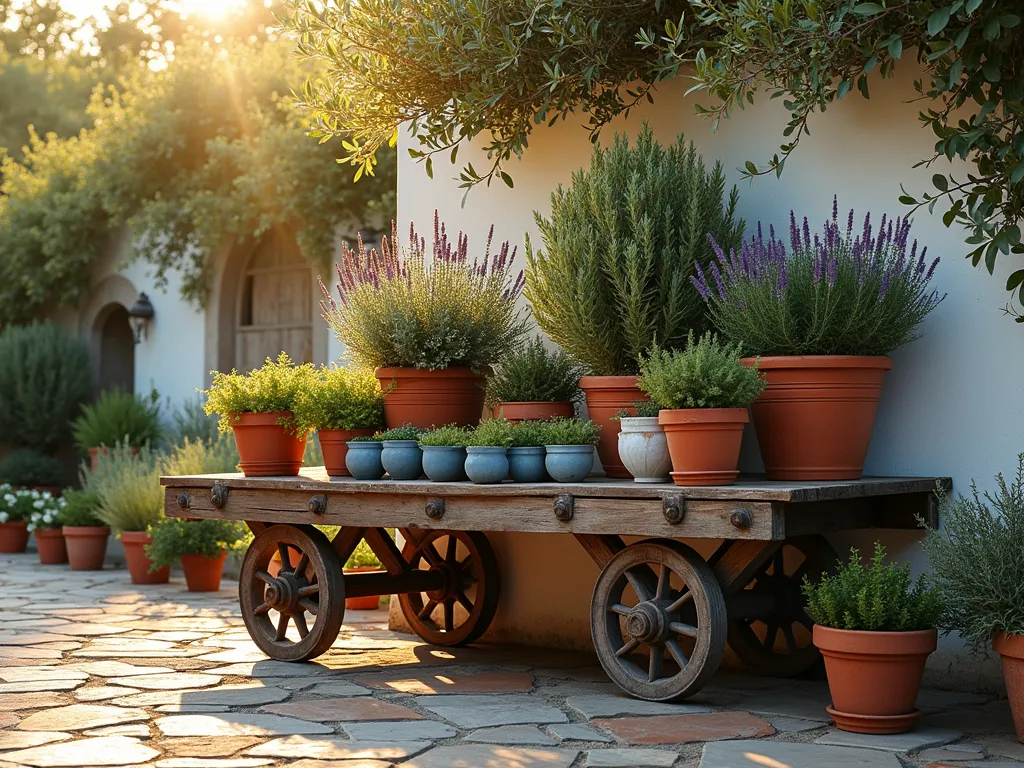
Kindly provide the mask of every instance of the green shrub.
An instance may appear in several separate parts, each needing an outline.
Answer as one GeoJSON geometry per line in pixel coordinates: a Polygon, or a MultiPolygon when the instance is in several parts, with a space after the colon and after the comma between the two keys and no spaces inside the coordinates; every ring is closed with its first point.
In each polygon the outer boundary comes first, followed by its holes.
{"type": "Polygon", "coordinates": [[[688,337],[685,348],[677,351],[667,351],[655,346],[648,357],[640,361],[641,374],[637,382],[638,387],[666,409],[727,408],[747,408],[765,389],[765,382],[756,367],[744,365],[741,361],[741,348],[737,345],[723,344],[708,331],[698,341],[691,332],[688,337]]]}
{"type": "Polygon", "coordinates": [[[567,419],[555,419],[540,424],[545,445],[591,445],[596,444],[601,427],[589,420],[567,419]]]}
{"type": "Polygon", "coordinates": [[[66,526],[97,527],[105,525],[98,515],[102,500],[99,494],[92,490],[79,490],[67,489],[62,493],[62,498],[65,503],[59,514],[60,522],[66,526]]]}
{"type": "Polygon", "coordinates": [[[661,148],[646,123],[633,148],[624,135],[617,135],[610,149],[595,147],[589,170],[575,172],[569,189],[559,188],[552,194],[550,219],[535,213],[546,251],[534,251],[527,239],[527,295],[540,328],[563,349],[597,375],[636,374],[638,357],[649,352],[655,341],[669,349],[682,345],[689,330],[706,326],[702,299],[690,281],[696,265],[706,265],[714,255],[707,234],[733,246],[740,245],[744,223],[733,221],[738,198],[735,187],[725,201],[725,176],[719,163],[709,174],[691,142],[688,148],[681,137],[670,149],[661,148]]]}
{"type": "Polygon", "coordinates": [[[166,437],[172,446],[182,445],[187,439],[193,442],[213,440],[218,436],[218,419],[209,415],[204,411],[204,400],[201,396],[197,395],[186,400],[172,412],[166,437]]]}
{"type": "Polygon", "coordinates": [[[170,453],[160,461],[162,474],[179,476],[188,475],[233,473],[238,471],[239,456],[233,436],[222,434],[216,434],[211,440],[192,440],[186,437],[182,444],[172,449],[170,453]]]}
{"type": "Polygon", "coordinates": [[[152,561],[150,572],[172,565],[183,555],[196,554],[208,557],[217,557],[223,552],[233,552],[244,548],[248,542],[248,530],[242,523],[226,520],[205,519],[193,521],[173,518],[167,518],[147,529],[154,542],[145,546],[146,553],[152,561]]]}
{"type": "Polygon", "coordinates": [[[858,549],[852,549],[848,563],[841,565],[834,574],[824,576],[814,585],[805,575],[802,588],[806,601],[806,612],[817,624],[837,629],[867,631],[910,631],[936,628],[941,617],[943,608],[939,591],[930,586],[923,574],[914,582],[911,578],[909,565],[886,564],[884,546],[876,542],[871,567],[864,569],[858,549]]]}
{"type": "Polygon", "coordinates": [[[71,334],[50,324],[40,324],[22,327],[9,327],[0,332],[0,430],[4,442],[13,447],[31,447],[44,452],[53,451],[71,435],[69,425],[91,394],[91,374],[88,350],[84,342],[71,334]]]}
{"type": "Polygon", "coordinates": [[[424,431],[410,425],[403,425],[403,426],[376,433],[371,439],[379,441],[410,440],[414,440],[418,441],[422,435],[424,431]]]}
{"type": "Polygon", "coordinates": [[[344,566],[346,568],[371,567],[380,567],[381,563],[368,544],[361,540],[344,566]]]}
{"type": "MultiPolygon", "coordinates": [[[[292,413],[295,408],[295,401],[313,378],[314,369],[312,364],[294,365],[286,353],[282,352],[275,360],[267,359],[263,367],[242,375],[233,369],[230,373],[213,372],[213,381],[205,392],[207,404],[202,407],[207,413],[220,415],[220,431],[231,432],[231,426],[244,413],[292,413]]],[[[293,430],[298,430],[294,416],[281,419],[281,424],[293,430]]]]}
{"type": "Polygon", "coordinates": [[[68,479],[68,472],[62,462],[55,458],[27,448],[23,448],[10,452],[0,460],[0,483],[7,483],[16,487],[43,486],[62,487],[68,479]]]}
{"type": "Polygon", "coordinates": [[[380,441],[382,433],[377,433],[373,435],[363,435],[352,438],[349,442],[369,442],[380,441]]]}
{"type": "Polygon", "coordinates": [[[559,402],[574,401],[580,398],[579,380],[581,375],[580,366],[561,350],[547,351],[540,336],[536,336],[520,350],[513,352],[502,359],[495,373],[489,378],[487,386],[488,402],[492,404],[503,402],[559,402]]]}
{"type": "Polygon", "coordinates": [[[505,418],[492,418],[481,421],[478,427],[470,431],[467,446],[500,446],[509,447],[512,442],[512,426],[505,418]]]}
{"type": "Polygon", "coordinates": [[[996,491],[981,494],[973,481],[971,496],[950,498],[942,492],[940,502],[941,531],[929,531],[925,544],[935,583],[942,594],[946,609],[942,622],[943,629],[959,631],[968,643],[980,651],[990,646],[993,634],[997,632],[1024,634],[1024,584],[1021,579],[1024,569],[1024,454],[1019,454],[1016,474],[1009,485],[1001,474],[996,476],[996,491]]]}
{"type": "Polygon", "coordinates": [[[511,441],[508,447],[535,447],[545,445],[546,434],[543,423],[532,421],[524,421],[511,425],[510,434],[511,441]]]}
{"type": "Polygon", "coordinates": [[[95,403],[83,406],[81,415],[73,423],[74,442],[83,452],[91,448],[110,447],[118,443],[124,443],[133,447],[156,444],[162,433],[160,421],[158,395],[154,390],[148,399],[114,389],[101,393],[95,403]]]}
{"type": "Polygon", "coordinates": [[[622,418],[637,417],[657,417],[664,408],[661,404],[651,399],[645,400],[635,401],[633,407],[635,414],[624,409],[617,412],[613,419],[621,421],[622,418]]]}
{"type": "Polygon", "coordinates": [[[128,531],[137,532],[146,531],[149,526],[158,523],[163,519],[164,492],[158,481],[162,473],[158,455],[148,447],[141,448],[136,455],[130,446],[118,444],[107,454],[99,455],[96,471],[89,473],[86,478],[86,488],[97,493],[101,502],[96,514],[104,525],[110,526],[115,532],[128,531]]]}
{"type": "Polygon", "coordinates": [[[384,423],[383,410],[383,394],[372,370],[348,367],[332,368],[321,367],[297,394],[293,410],[300,431],[331,429],[347,430],[379,427],[384,423]]]}
{"type": "Polygon", "coordinates": [[[419,438],[419,442],[421,446],[466,446],[470,438],[470,431],[466,429],[454,425],[450,425],[425,432],[419,438]]]}

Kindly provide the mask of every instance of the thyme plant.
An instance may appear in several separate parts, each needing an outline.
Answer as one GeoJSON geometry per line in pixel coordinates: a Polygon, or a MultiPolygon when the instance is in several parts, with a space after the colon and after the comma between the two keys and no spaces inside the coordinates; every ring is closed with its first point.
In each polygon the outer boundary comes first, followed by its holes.
{"type": "Polygon", "coordinates": [[[470,436],[470,430],[453,425],[449,425],[424,432],[419,438],[420,446],[463,447],[469,444],[470,436]]]}
{"type": "Polygon", "coordinates": [[[566,419],[555,419],[540,423],[545,445],[591,445],[596,444],[601,427],[590,420],[566,419]]]}
{"type": "Polygon", "coordinates": [[[228,432],[243,412],[263,413],[281,412],[290,414],[280,420],[283,425],[297,431],[298,425],[292,412],[300,392],[308,387],[316,369],[310,364],[295,366],[287,354],[282,352],[275,361],[267,358],[263,366],[247,374],[240,374],[233,369],[230,373],[214,372],[210,389],[203,392],[208,398],[203,408],[207,414],[216,414],[220,416],[219,426],[221,431],[228,432]]]}
{"type": "Polygon", "coordinates": [[[494,374],[487,380],[488,403],[509,402],[569,402],[577,400],[580,396],[579,381],[581,373],[580,366],[561,350],[548,351],[540,336],[536,336],[521,349],[502,358],[494,374]]]}
{"type": "Polygon", "coordinates": [[[293,409],[300,431],[331,429],[349,430],[363,428],[377,428],[384,424],[383,405],[383,395],[378,382],[371,370],[349,367],[338,367],[328,368],[322,366],[297,393],[293,409]]]}

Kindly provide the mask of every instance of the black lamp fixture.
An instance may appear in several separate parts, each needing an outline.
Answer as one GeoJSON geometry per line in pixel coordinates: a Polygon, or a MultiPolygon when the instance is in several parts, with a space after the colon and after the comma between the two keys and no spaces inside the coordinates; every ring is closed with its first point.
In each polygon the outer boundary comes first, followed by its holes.
{"type": "Polygon", "coordinates": [[[146,339],[148,326],[154,315],[154,309],[148,297],[145,293],[140,293],[136,303],[128,310],[131,326],[133,330],[135,342],[137,344],[146,339]]]}

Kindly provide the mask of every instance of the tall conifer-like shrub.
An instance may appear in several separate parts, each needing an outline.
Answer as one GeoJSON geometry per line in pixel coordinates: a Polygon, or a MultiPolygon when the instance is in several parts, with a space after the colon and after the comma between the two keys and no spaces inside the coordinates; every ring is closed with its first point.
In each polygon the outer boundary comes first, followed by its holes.
{"type": "Polygon", "coordinates": [[[527,237],[526,295],[531,302],[539,326],[560,346],[597,375],[637,374],[639,358],[655,344],[668,349],[684,345],[690,329],[702,330],[706,325],[701,298],[689,279],[698,263],[704,267],[713,256],[709,233],[738,247],[743,235],[743,221],[735,218],[738,195],[735,186],[726,194],[725,175],[719,162],[709,172],[692,142],[687,144],[681,135],[669,149],[659,145],[646,122],[634,146],[621,134],[608,149],[595,148],[589,168],[576,172],[568,189],[560,186],[552,195],[550,217],[534,214],[544,242],[544,251],[534,250],[527,237]]]}

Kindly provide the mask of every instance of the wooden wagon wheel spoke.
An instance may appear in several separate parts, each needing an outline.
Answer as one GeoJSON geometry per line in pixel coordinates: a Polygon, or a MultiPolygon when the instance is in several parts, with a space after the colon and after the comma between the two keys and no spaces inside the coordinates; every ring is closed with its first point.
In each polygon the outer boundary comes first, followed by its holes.
{"type": "Polygon", "coordinates": [[[609,609],[611,612],[621,616],[628,616],[632,609],[628,606],[621,604],[617,603],[612,605],[609,609]]]}
{"type": "Polygon", "coordinates": [[[311,584],[299,588],[297,592],[298,595],[303,598],[318,594],[320,588],[319,584],[311,584]]]}
{"type": "Polygon", "coordinates": [[[277,580],[272,576],[265,570],[260,569],[255,571],[255,576],[261,580],[268,585],[272,584],[277,580]]]}
{"type": "Polygon", "coordinates": [[[456,598],[461,606],[469,613],[473,612],[474,605],[463,591],[458,591],[456,598]]]}
{"type": "Polygon", "coordinates": [[[664,658],[664,645],[651,645],[649,648],[649,661],[648,682],[654,682],[662,677],[662,666],[664,658]]]}
{"type": "Polygon", "coordinates": [[[669,627],[670,631],[692,638],[696,638],[698,633],[698,628],[688,624],[680,622],[670,622],[669,627]]]}
{"type": "Polygon", "coordinates": [[[282,571],[289,571],[291,567],[289,549],[286,542],[278,542],[278,552],[281,564],[280,569],[282,571]]]}
{"type": "Polygon", "coordinates": [[[310,633],[305,618],[304,613],[298,612],[293,616],[293,620],[299,633],[300,637],[304,639],[310,633]]]}
{"type": "Polygon", "coordinates": [[[445,557],[445,563],[451,566],[456,564],[456,558],[458,539],[454,536],[449,536],[447,545],[447,549],[445,557]]]}
{"type": "Polygon", "coordinates": [[[279,614],[279,620],[276,628],[275,641],[278,642],[285,640],[290,616],[286,613],[279,614]]]}
{"type": "Polygon", "coordinates": [[[666,612],[671,614],[679,612],[684,606],[692,602],[694,596],[687,590],[666,608],[666,612]]]}
{"type": "Polygon", "coordinates": [[[664,647],[666,647],[681,670],[685,670],[688,664],[688,660],[681,647],[677,641],[673,639],[667,639],[664,647]]]}
{"type": "Polygon", "coordinates": [[[299,561],[294,568],[292,572],[300,576],[305,576],[305,574],[310,562],[309,557],[305,552],[300,557],[299,561]]]}
{"type": "Polygon", "coordinates": [[[615,653],[616,657],[622,657],[627,655],[642,645],[639,639],[631,638],[620,648],[615,653]]]}
{"type": "Polygon", "coordinates": [[[269,612],[272,607],[271,602],[265,602],[260,605],[254,609],[254,615],[263,615],[269,612]]]}
{"type": "Polygon", "coordinates": [[[454,598],[448,598],[444,603],[443,614],[444,612],[444,628],[446,632],[450,632],[454,630],[454,598]]]}
{"type": "Polygon", "coordinates": [[[319,614],[319,605],[307,599],[303,599],[299,601],[299,605],[303,607],[308,612],[315,616],[319,614]]]}
{"type": "Polygon", "coordinates": [[[417,614],[418,619],[426,619],[431,616],[433,612],[439,604],[436,600],[430,599],[417,614]]]}

